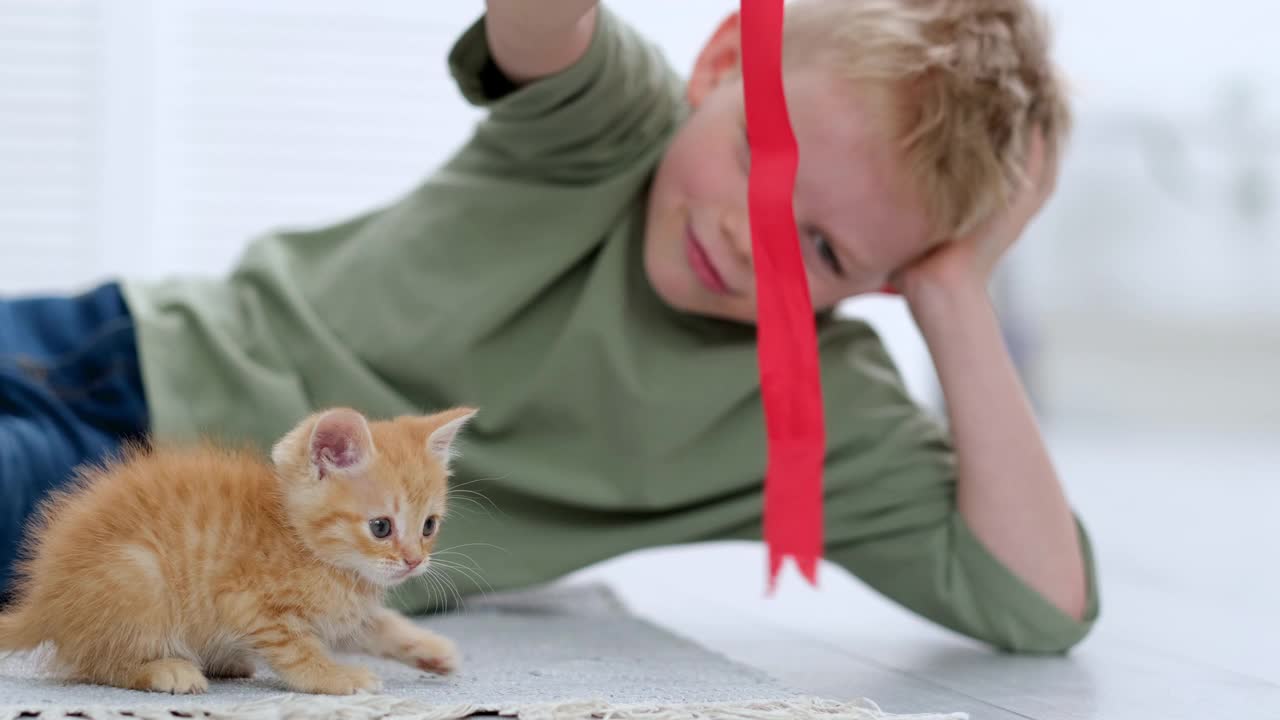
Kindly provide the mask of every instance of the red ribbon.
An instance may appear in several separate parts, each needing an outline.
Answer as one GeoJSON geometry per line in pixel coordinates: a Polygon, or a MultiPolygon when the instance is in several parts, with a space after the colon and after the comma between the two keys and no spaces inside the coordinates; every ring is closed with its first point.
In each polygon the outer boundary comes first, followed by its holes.
{"type": "Polygon", "coordinates": [[[784,0],[741,0],[742,65],[748,138],[751,154],[748,203],[756,283],[758,361],[768,443],[763,532],[769,555],[769,588],[773,589],[785,557],[792,556],[804,576],[815,586],[823,544],[822,484],[825,436],[815,322],[792,204],[799,153],[786,106],[781,71],[784,0]]]}

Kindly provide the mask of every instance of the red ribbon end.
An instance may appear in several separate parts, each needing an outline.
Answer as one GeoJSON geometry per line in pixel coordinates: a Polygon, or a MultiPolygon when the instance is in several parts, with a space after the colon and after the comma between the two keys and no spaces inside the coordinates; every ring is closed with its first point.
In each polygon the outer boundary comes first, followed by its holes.
{"type": "Polygon", "coordinates": [[[792,557],[808,582],[817,585],[817,566],[823,550],[823,474],[825,455],[825,434],[815,320],[792,202],[798,163],[798,149],[786,107],[781,65],[784,0],[741,0],[742,63],[748,137],[752,159],[748,185],[748,205],[756,283],[758,354],[761,394],[767,434],[763,535],[769,551],[769,585],[772,592],[785,557],[792,557]]]}
{"type": "Polygon", "coordinates": [[[781,552],[771,548],[769,552],[769,565],[767,593],[771,595],[776,592],[779,576],[787,558],[790,557],[797,567],[801,574],[811,586],[818,587],[818,568],[819,564],[817,556],[811,554],[803,555],[794,555],[781,552]]]}

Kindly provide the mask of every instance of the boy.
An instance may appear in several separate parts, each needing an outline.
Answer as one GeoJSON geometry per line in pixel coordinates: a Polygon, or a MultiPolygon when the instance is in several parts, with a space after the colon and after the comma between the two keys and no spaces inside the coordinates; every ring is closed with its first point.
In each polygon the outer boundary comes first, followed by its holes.
{"type": "MultiPolygon", "coordinates": [[[[494,590],[541,582],[628,550],[660,544],[759,536],[765,446],[755,357],[753,276],[746,207],[748,167],[736,18],[728,18],[709,39],[685,83],[653,48],[595,0],[488,0],[486,15],[460,37],[448,60],[463,97],[490,110],[470,141],[407,198],[331,228],[276,234],[251,245],[230,278],[110,285],[76,300],[23,300],[0,308],[0,349],[27,357],[7,370],[0,465],[15,521],[76,463],[110,451],[126,436],[189,439],[201,434],[266,445],[317,406],[348,405],[380,417],[464,403],[482,408],[465,441],[455,480],[488,497],[498,512],[458,514],[444,525],[448,545],[479,544],[470,554],[494,590]]],[[[1088,542],[1065,500],[999,335],[984,288],[993,264],[1042,205],[1068,118],[1033,9],[1015,0],[811,0],[789,5],[785,44],[788,105],[801,152],[794,204],[818,322],[827,421],[826,557],[924,617],[1005,650],[1062,651],[1080,641],[1097,617],[1097,595],[1088,542]],[[864,323],[834,318],[835,302],[888,284],[904,295],[935,359],[948,403],[950,438],[912,403],[880,342],[864,323]]],[[[425,586],[398,600],[410,611],[433,604],[425,586]]]]}

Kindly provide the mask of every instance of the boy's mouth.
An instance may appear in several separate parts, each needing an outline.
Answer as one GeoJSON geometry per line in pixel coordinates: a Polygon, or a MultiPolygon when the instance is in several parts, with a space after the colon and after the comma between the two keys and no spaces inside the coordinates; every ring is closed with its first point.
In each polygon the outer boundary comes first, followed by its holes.
{"type": "Polygon", "coordinates": [[[727,294],[729,289],[705,249],[699,242],[691,226],[686,225],[685,240],[685,247],[687,260],[695,275],[704,287],[716,294],[727,294]]]}

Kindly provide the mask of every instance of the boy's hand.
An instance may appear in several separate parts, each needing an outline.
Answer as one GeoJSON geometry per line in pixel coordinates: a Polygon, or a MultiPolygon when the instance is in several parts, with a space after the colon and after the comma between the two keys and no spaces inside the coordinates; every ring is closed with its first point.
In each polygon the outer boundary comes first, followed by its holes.
{"type": "Polygon", "coordinates": [[[1028,152],[1027,173],[1032,182],[1000,213],[975,232],[943,244],[899,273],[896,279],[929,350],[941,384],[957,458],[956,506],[975,535],[1004,565],[1068,616],[1081,620],[1087,610],[1088,582],[1074,519],[1006,345],[986,287],[996,263],[1021,234],[1052,191],[1057,170],[1047,160],[1042,138],[1036,135],[1028,152]]]}
{"type": "Polygon", "coordinates": [[[494,61],[512,83],[526,84],[566,69],[580,58],[590,45],[593,34],[598,0],[486,0],[486,35],[494,61]]]}
{"type": "Polygon", "coordinates": [[[1040,211],[1056,184],[1057,168],[1047,161],[1042,134],[1037,133],[1032,136],[1026,171],[1031,183],[1021,191],[1012,204],[971,233],[943,244],[900,271],[892,279],[893,286],[910,301],[924,294],[985,289],[999,260],[1022,234],[1033,217],[1040,211]]]}

